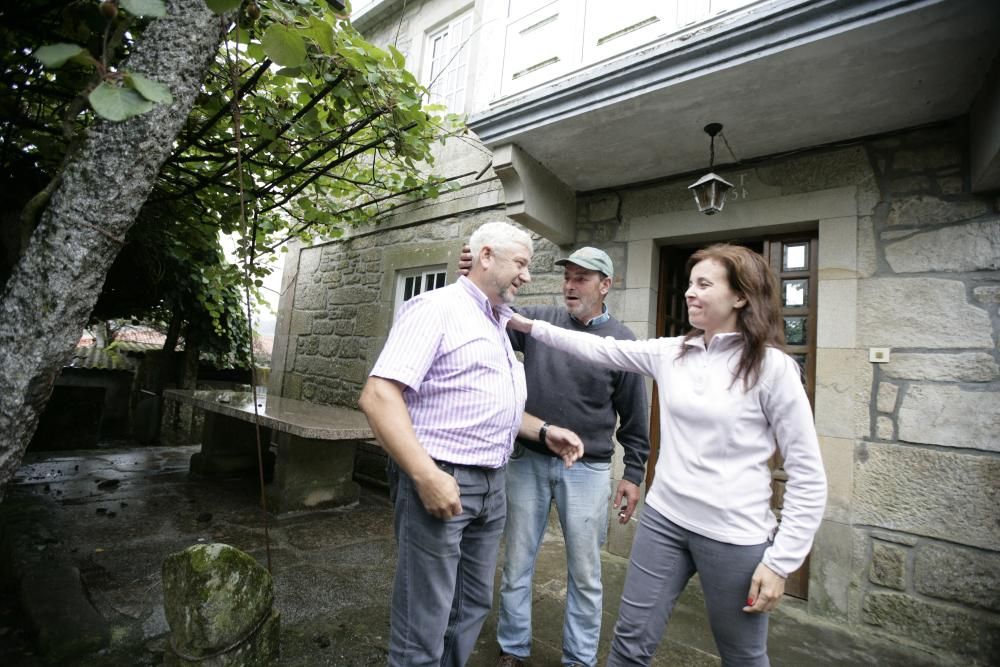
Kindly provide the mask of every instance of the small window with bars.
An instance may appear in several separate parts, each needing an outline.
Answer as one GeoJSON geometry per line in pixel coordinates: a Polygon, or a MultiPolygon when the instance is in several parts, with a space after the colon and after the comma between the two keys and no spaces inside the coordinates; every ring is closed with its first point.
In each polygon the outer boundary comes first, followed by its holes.
{"type": "Polygon", "coordinates": [[[421,293],[442,287],[446,284],[447,271],[445,266],[425,267],[400,271],[397,277],[396,294],[394,312],[398,312],[400,305],[421,293]]]}

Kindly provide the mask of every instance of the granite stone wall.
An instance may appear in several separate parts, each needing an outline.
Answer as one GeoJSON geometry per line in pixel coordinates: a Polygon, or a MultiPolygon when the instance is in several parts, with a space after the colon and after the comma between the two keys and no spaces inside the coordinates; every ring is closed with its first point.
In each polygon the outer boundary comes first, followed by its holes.
{"type": "MultiPolygon", "coordinates": [[[[393,274],[401,268],[412,268],[439,263],[425,258],[442,256],[442,247],[449,252],[449,280],[454,279],[460,248],[479,225],[492,220],[505,220],[502,211],[490,208],[413,225],[363,233],[352,238],[303,249],[300,254],[283,376],[282,395],[324,404],[355,406],[362,387],[382,347],[392,322],[393,274]]],[[[518,304],[555,303],[561,299],[561,268],[553,265],[562,254],[557,246],[534,235],[535,253],[531,267],[532,283],[519,292],[518,304]]]]}
{"type": "Polygon", "coordinates": [[[869,436],[858,443],[855,458],[853,512],[856,563],[851,584],[856,596],[852,620],[922,645],[961,654],[975,664],[988,664],[1000,654],[1000,396],[998,289],[1000,285],[1000,217],[996,193],[985,196],[968,192],[967,139],[960,123],[876,140],[866,146],[881,195],[872,212],[870,229],[862,242],[871,244],[875,271],[859,283],[858,334],[861,347],[891,347],[890,362],[873,365],[869,436]]]}

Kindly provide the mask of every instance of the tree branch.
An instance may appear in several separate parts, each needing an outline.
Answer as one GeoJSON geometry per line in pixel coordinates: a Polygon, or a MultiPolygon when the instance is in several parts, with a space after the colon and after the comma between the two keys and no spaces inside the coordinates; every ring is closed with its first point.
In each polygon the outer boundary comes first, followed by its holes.
{"type": "Polygon", "coordinates": [[[195,142],[206,134],[215,124],[229,113],[231,108],[231,104],[237,102],[245,96],[248,92],[254,88],[261,77],[268,69],[273,62],[269,59],[264,59],[252,76],[240,88],[235,100],[230,100],[225,104],[221,105],[220,109],[194,133],[194,135],[186,139],[186,143],[178,148],[175,152],[180,154],[189,149],[195,142]]]}

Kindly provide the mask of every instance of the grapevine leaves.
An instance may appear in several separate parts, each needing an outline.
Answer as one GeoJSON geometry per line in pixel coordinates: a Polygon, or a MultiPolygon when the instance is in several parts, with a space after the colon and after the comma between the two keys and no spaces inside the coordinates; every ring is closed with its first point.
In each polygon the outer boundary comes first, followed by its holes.
{"type": "Polygon", "coordinates": [[[62,66],[72,58],[85,54],[89,56],[89,52],[81,46],[74,44],[62,43],[40,46],[32,55],[45,66],[49,68],[58,68],[62,66]]]}
{"type": "MultiPolygon", "coordinates": [[[[134,73],[124,71],[118,72],[109,71],[102,62],[82,46],[68,42],[41,46],[31,55],[49,69],[57,69],[72,61],[96,68],[100,75],[100,82],[86,94],[94,113],[107,120],[117,122],[149,111],[157,103],[169,104],[174,100],[166,86],[150,78],[134,73]]],[[[101,13],[110,21],[116,20],[118,5],[134,16],[157,18],[166,16],[166,6],[162,0],[119,0],[115,2],[104,0],[101,13]],[[110,11],[104,12],[104,5],[110,6],[110,11]]]]}
{"type": "Polygon", "coordinates": [[[102,117],[111,121],[121,121],[133,116],[144,113],[153,108],[154,103],[141,95],[134,88],[117,86],[106,81],[101,83],[88,95],[88,99],[95,112],[102,117]]]}
{"type": "Polygon", "coordinates": [[[242,0],[205,0],[205,5],[216,14],[222,14],[237,9],[241,4],[242,0]]]}

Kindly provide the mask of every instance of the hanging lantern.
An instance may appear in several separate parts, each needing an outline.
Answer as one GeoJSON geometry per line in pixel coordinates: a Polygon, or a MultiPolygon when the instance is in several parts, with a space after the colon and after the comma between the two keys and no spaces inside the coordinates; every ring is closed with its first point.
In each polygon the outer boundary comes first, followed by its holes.
{"type": "Polygon", "coordinates": [[[709,173],[703,176],[688,187],[692,191],[699,211],[708,215],[712,215],[722,210],[727,192],[735,186],[711,171],[714,165],[714,138],[721,131],[723,126],[718,123],[712,123],[705,126],[704,130],[710,137],[710,158],[709,173]]]}

